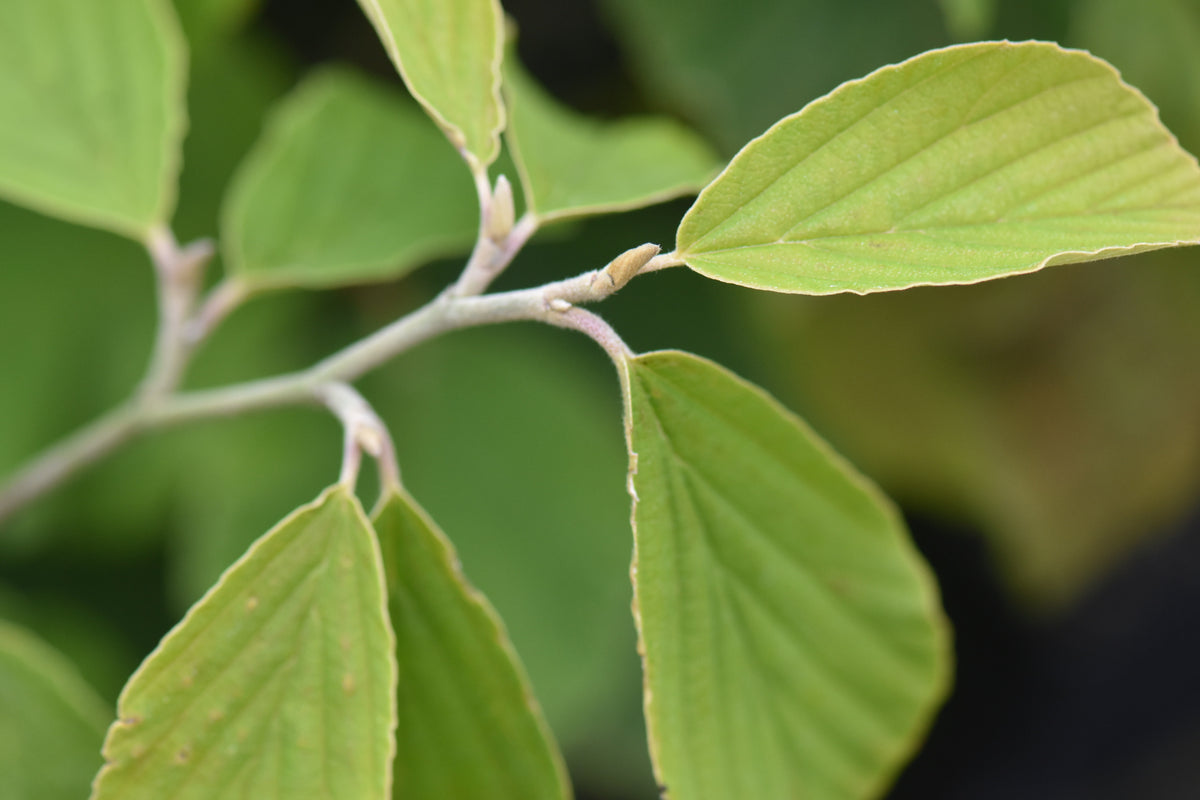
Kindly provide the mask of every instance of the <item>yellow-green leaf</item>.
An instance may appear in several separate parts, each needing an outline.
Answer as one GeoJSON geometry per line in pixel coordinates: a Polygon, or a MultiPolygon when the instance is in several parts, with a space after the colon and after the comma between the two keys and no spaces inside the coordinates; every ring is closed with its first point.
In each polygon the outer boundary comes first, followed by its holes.
{"type": "Polygon", "coordinates": [[[500,95],[500,72],[503,49],[503,15],[497,0],[359,0],[359,4],[374,26],[389,55],[412,93],[455,145],[477,169],[491,163],[499,153],[499,135],[504,126],[504,110],[500,95]]]}
{"type": "Polygon", "coordinates": [[[91,779],[101,762],[99,752],[109,711],[64,657],[23,629],[0,620],[0,783],[3,787],[3,796],[12,800],[76,800],[86,795],[91,779]]]}
{"type": "Polygon", "coordinates": [[[1112,67],[1080,51],[1069,51],[1052,44],[999,42],[959,46],[933,51],[851,82],[780,122],[746,147],[698,199],[679,227],[676,249],[692,268],[707,276],[755,288],[798,293],[872,292],[928,284],[960,284],[1036,270],[1048,265],[1084,261],[1200,241],[1200,168],[1159,123],[1154,107],[1122,81],[1112,67]]]}
{"type": "Polygon", "coordinates": [[[856,800],[877,795],[918,742],[946,690],[950,664],[948,637],[933,581],[891,505],[796,418],[761,391],[700,357],[670,351],[642,355],[626,363],[635,537],[635,599],[644,656],[647,720],[658,779],[673,800],[723,800],[807,797],[816,800],[856,800]]]}
{"type": "Polygon", "coordinates": [[[373,532],[356,499],[340,486],[329,489],[316,501],[295,511],[258,541],[187,614],[132,676],[118,700],[118,715],[103,746],[107,763],[96,780],[92,800],[207,800],[218,797],[286,797],[295,800],[384,800],[389,794],[395,712],[394,639],[385,613],[382,565],[373,532]]]}
{"type": "Polygon", "coordinates": [[[491,800],[560,800],[571,795],[564,766],[500,620],[484,597],[466,582],[450,542],[409,496],[393,491],[374,517],[388,582],[389,608],[397,639],[397,661],[404,678],[398,691],[398,722],[394,798],[487,798],[491,800]]]}
{"type": "Polygon", "coordinates": [[[636,118],[607,123],[586,118],[557,103],[510,57],[505,66],[505,93],[510,119],[507,137],[520,171],[527,205],[542,221],[638,208],[699,191],[721,167],[713,151],[696,134],[668,118],[636,118]]]}
{"type": "Polygon", "coordinates": [[[174,207],[182,137],[186,125],[184,44],[170,5],[162,0],[5,0],[0,3],[0,163],[0,196],[51,215],[144,240],[151,227],[168,222],[174,207]]]}
{"type": "Polygon", "coordinates": [[[223,247],[230,273],[251,288],[290,286],[324,287],[397,277],[431,259],[469,249],[478,222],[474,190],[457,157],[425,117],[401,97],[350,72],[329,69],[307,79],[278,108],[265,133],[241,167],[223,207],[223,247]]]}

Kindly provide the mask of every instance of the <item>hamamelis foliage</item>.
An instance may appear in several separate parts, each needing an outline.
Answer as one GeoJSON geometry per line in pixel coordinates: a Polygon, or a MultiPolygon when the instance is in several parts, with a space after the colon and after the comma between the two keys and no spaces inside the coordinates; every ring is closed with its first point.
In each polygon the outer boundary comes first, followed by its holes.
{"type": "MultiPolygon", "coordinates": [[[[200,599],[127,682],[101,750],[94,702],[45,649],[13,633],[0,652],[0,697],[34,698],[1,725],[0,764],[15,763],[4,748],[30,719],[73,742],[94,735],[105,760],[92,785],[93,800],[128,798],[567,798],[571,791],[563,760],[500,618],[462,572],[450,541],[402,484],[388,424],[352,383],[415,345],[454,329],[528,319],[582,332],[602,347],[615,366],[623,400],[633,522],[635,618],[643,661],[649,750],[663,792],[679,800],[800,797],[845,800],[877,796],[916,748],[950,685],[951,649],[936,584],[889,501],[801,420],[764,392],[708,360],[678,350],[636,354],[587,304],[600,302],[647,272],[686,265],[700,275],[761,290],[815,295],[965,283],[1200,241],[1200,168],[1160,123],[1154,108],[1103,61],[1047,43],[988,42],[931,51],[846,84],[772,126],[723,167],[697,135],[667,118],[597,122],[562,106],[524,72],[503,40],[505,21],[495,0],[359,0],[412,98],[342,68],[307,77],[281,101],[226,193],[219,241],[180,245],[169,228],[185,118],[182,36],[165,0],[94,0],[83,20],[62,1],[16,0],[1,5],[0,192],[15,203],[132,238],[145,247],[158,279],[159,331],[147,375],[128,401],[17,471],[0,490],[1,519],[139,434],[167,425],[294,404],[324,405],[343,425],[343,458],[337,482],[263,535],[200,599]],[[470,251],[461,275],[431,302],[301,371],[199,392],[179,389],[194,353],[235,307],[257,294],[292,287],[327,288],[401,276],[434,257],[470,251]],[[608,265],[548,284],[498,293],[488,289],[538,231],[562,219],[615,212],[698,192],[671,245],[618,243],[608,265]],[[355,493],[364,456],[377,462],[382,496],[372,515],[355,493]],[[227,274],[203,294],[205,264],[219,248],[227,274]]],[[[65,797],[83,790],[39,772],[20,773],[20,796],[65,797]]]]}

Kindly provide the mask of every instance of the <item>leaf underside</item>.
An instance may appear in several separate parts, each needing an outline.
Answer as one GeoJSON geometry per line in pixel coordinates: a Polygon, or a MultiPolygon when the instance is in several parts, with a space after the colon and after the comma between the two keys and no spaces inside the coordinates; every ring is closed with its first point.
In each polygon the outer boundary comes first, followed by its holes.
{"type": "Polygon", "coordinates": [[[477,167],[487,167],[499,154],[499,135],[504,126],[504,110],[500,95],[500,72],[503,44],[503,15],[497,0],[359,0],[359,5],[374,26],[391,59],[415,97],[449,137],[477,167]]]}
{"type": "Polygon", "coordinates": [[[510,117],[507,138],[518,164],[528,206],[542,221],[638,208],[699,191],[720,168],[714,153],[699,137],[681,125],[667,118],[641,118],[607,122],[589,119],[557,103],[522,69],[511,54],[505,65],[505,93],[510,117]]]}
{"type": "Polygon", "coordinates": [[[341,486],[329,489],[314,503],[299,509],[261,538],[162,641],[128,682],[118,702],[118,718],[109,731],[103,750],[107,763],[95,781],[93,800],[246,798],[281,797],[329,800],[384,800],[390,782],[395,691],[394,641],[385,615],[382,570],[372,531],[356,500],[341,486]]]}
{"type": "Polygon", "coordinates": [[[388,582],[390,616],[397,636],[397,659],[402,677],[398,693],[398,719],[394,798],[487,798],[521,800],[559,800],[570,796],[565,768],[498,617],[483,597],[466,582],[451,544],[429,518],[408,496],[394,491],[374,517],[388,582]]]}
{"type": "Polygon", "coordinates": [[[712,363],[686,353],[664,352],[641,355],[628,363],[636,548],[635,593],[644,657],[647,720],[658,778],[675,800],[800,797],[847,800],[875,795],[916,745],[946,689],[949,666],[947,631],[938,606],[936,587],[889,504],[806,427],[766,395],[712,363]]]}
{"type": "Polygon", "coordinates": [[[422,113],[398,96],[348,71],[325,70],[306,80],[278,109],[267,131],[242,166],[223,210],[223,242],[231,274],[251,288],[290,286],[327,287],[398,277],[433,258],[469,249],[477,223],[476,197],[459,159],[422,113]]]}
{"type": "Polygon", "coordinates": [[[930,52],[849,83],[780,122],[744,148],[723,173],[703,191],[678,228],[677,251],[693,269],[710,277],[760,289],[813,294],[891,290],[918,285],[967,283],[1069,263],[1200,241],[1200,168],[1159,123],[1154,107],[1124,83],[1109,65],[1082,52],[1039,42],[962,45],[930,52]]]}
{"type": "Polygon", "coordinates": [[[162,0],[6,0],[0,4],[0,184],[0,196],[62,219],[114,231],[141,241],[154,226],[166,223],[173,212],[181,142],[186,125],[185,94],[185,47],[170,5],[162,0]]]}

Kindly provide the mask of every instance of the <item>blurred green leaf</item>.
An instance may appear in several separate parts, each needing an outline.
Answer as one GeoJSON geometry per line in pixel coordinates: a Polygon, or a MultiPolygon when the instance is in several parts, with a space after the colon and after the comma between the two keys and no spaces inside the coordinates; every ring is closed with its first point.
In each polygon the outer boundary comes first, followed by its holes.
{"type": "Polygon", "coordinates": [[[78,800],[86,795],[93,776],[101,763],[99,750],[109,713],[102,702],[65,658],[29,633],[0,619],[0,774],[3,778],[4,796],[10,800],[78,800]]]}
{"type": "Polygon", "coordinates": [[[0,194],[42,212],[143,240],[153,226],[167,223],[174,208],[180,144],[187,123],[184,105],[185,49],[172,9],[162,0],[94,0],[83,4],[69,0],[8,0],[0,5],[0,148],[0,194]]]}
{"type": "Polygon", "coordinates": [[[203,49],[217,41],[232,34],[257,12],[262,0],[174,0],[174,4],[183,29],[193,50],[203,49]]]}
{"type": "Polygon", "coordinates": [[[984,38],[991,29],[996,16],[997,0],[939,0],[945,19],[947,29],[956,40],[969,41],[984,38]]]}
{"type": "Polygon", "coordinates": [[[1164,122],[1180,139],[1184,147],[1193,151],[1200,146],[1200,5],[1194,0],[1146,0],[1134,4],[1126,0],[1077,0],[1072,6],[1072,22],[1070,32],[1072,42],[1108,60],[1121,71],[1124,78],[1146,94],[1159,108],[1164,122]]]}
{"type": "Polygon", "coordinates": [[[511,798],[515,800],[551,800],[571,796],[565,768],[498,616],[484,598],[463,577],[453,547],[428,516],[406,495],[392,492],[372,519],[379,537],[388,587],[388,608],[397,639],[397,661],[404,678],[399,687],[397,746],[394,791],[395,798],[511,798]]]}
{"type": "MultiPolygon", "coordinates": [[[[5,477],[40,450],[124,399],[144,369],[152,340],[154,319],[153,274],[145,252],[132,242],[101,231],[76,226],[0,202],[0,328],[8,334],[0,337],[3,388],[0,392],[0,475],[5,477]]],[[[158,534],[146,521],[156,519],[164,504],[163,490],[170,473],[151,471],[134,479],[144,492],[117,491],[103,479],[104,468],[84,475],[0,526],[0,559],[12,558],[21,551],[35,552],[69,538],[85,552],[126,552],[151,540],[158,534]]],[[[134,449],[103,465],[118,470],[138,459],[134,449]]]]}
{"type": "Polygon", "coordinates": [[[1113,68],[1083,53],[1037,42],[964,45],[924,54],[851,83],[784,120],[746,147],[700,196],[679,227],[677,250],[690,267],[710,277],[755,288],[810,294],[883,291],[920,285],[969,283],[1063,264],[1200,241],[1200,168],[1159,123],[1154,107],[1120,81],[1113,68]]]}
{"type": "MultiPolygon", "coordinates": [[[[154,279],[144,249],[113,235],[72,225],[0,202],[0,328],[11,334],[0,338],[0,363],[8,380],[0,394],[0,475],[8,475],[20,462],[127,397],[145,367],[154,333],[154,279]],[[53,298],[53,314],[48,312],[43,298],[53,298]]],[[[189,493],[197,474],[180,481],[181,460],[175,432],[137,441],[6,523],[0,531],[0,559],[44,553],[59,545],[91,558],[125,558],[157,544],[177,496],[189,493]]],[[[265,105],[286,88],[289,79],[278,53],[244,36],[195,55],[188,100],[192,122],[185,145],[183,192],[174,225],[181,238],[210,235],[216,230],[217,207],[230,173],[256,136],[265,105]]],[[[284,368],[300,368],[328,352],[331,324],[322,327],[322,337],[279,336],[281,330],[306,331],[318,309],[302,292],[264,298],[236,314],[199,353],[191,378],[195,386],[255,377],[284,368]]],[[[253,507],[253,525],[179,608],[185,609],[262,530],[329,482],[329,471],[291,490],[281,503],[265,501],[256,494],[247,504],[207,504],[205,518],[253,507]]],[[[205,431],[208,444],[199,441],[190,458],[200,451],[237,452],[237,439],[205,431]]],[[[258,417],[238,433],[252,436],[256,424],[272,422],[258,417]]],[[[240,484],[212,485],[215,494],[223,494],[240,484]]],[[[179,513],[178,518],[189,527],[197,515],[179,513]]],[[[190,431],[178,434],[191,442],[190,431]]]]}
{"type": "Polygon", "coordinates": [[[1051,610],[1066,607],[1150,533],[1193,505],[1200,482],[1200,374],[1195,357],[1200,350],[1200,275],[1193,252],[1184,250],[1138,255],[1129,260],[1045,272],[1016,281],[855,297],[801,298],[752,294],[741,318],[788,397],[839,447],[906,507],[965,521],[987,533],[1010,585],[1029,609],[1051,610]]]}
{"type": "Polygon", "coordinates": [[[542,221],[631,209],[698,192],[721,166],[709,147],[688,129],[668,118],[625,119],[609,123],[588,119],[557,103],[510,57],[505,67],[505,92],[510,118],[507,136],[518,163],[527,205],[542,221]]]}
{"type": "Polygon", "coordinates": [[[386,797],[393,743],[395,682],[394,641],[385,612],[382,567],[373,532],[357,501],[342,487],[332,487],[313,503],[297,510],[259,540],[165,638],[131,678],[118,701],[118,719],[110,729],[103,751],[107,762],[97,778],[93,798],[209,798],[223,794],[352,800],[386,797]]]}
{"type": "Polygon", "coordinates": [[[934,582],[889,503],[798,420],[767,395],[710,362],[685,353],[666,351],[639,356],[628,363],[632,489],[635,494],[635,592],[646,672],[647,719],[659,781],[676,800],[747,797],[861,798],[877,794],[916,746],[947,689],[951,652],[934,582]]]}
{"type": "Polygon", "coordinates": [[[920,51],[946,44],[940,10],[935,0],[911,0],[885,4],[875,0],[757,0],[752,5],[728,0],[699,3],[689,0],[605,0],[621,44],[634,67],[632,76],[651,90],[660,106],[681,112],[729,155],[774,122],[846,80],[858,77],[883,64],[900,60],[920,51]]]}
{"type": "Polygon", "coordinates": [[[374,26],[391,59],[415,97],[464,156],[484,168],[500,153],[499,135],[505,124],[500,90],[504,32],[502,12],[498,0],[359,0],[359,4],[374,26]]]}
{"type": "Polygon", "coordinates": [[[434,257],[469,249],[477,225],[474,193],[459,161],[426,119],[396,96],[346,71],[325,71],[307,79],[279,108],[262,140],[248,156],[230,192],[223,214],[223,245],[229,273],[253,289],[284,286],[334,286],[398,276],[434,257]]]}

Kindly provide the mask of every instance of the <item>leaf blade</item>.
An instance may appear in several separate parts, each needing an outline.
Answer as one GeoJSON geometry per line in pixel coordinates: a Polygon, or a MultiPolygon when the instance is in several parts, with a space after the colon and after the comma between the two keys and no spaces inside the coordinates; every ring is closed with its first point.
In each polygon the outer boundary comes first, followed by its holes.
{"type": "Polygon", "coordinates": [[[506,134],[519,169],[527,203],[541,221],[634,209],[700,191],[720,166],[710,147],[691,131],[669,119],[649,117],[627,119],[607,123],[589,119],[557,103],[510,57],[505,66],[504,90],[510,120],[506,134]]]}
{"type": "Polygon", "coordinates": [[[0,707],[5,710],[0,716],[0,774],[4,774],[5,790],[14,796],[50,800],[76,798],[83,795],[100,763],[99,750],[109,712],[105,705],[63,656],[26,631],[0,619],[0,707]],[[45,753],[54,753],[54,769],[46,769],[45,753]]]}
{"type": "Polygon", "coordinates": [[[460,569],[453,547],[424,511],[408,495],[394,490],[374,516],[389,586],[389,607],[397,637],[397,660],[408,679],[400,686],[394,797],[475,797],[560,800],[571,795],[564,765],[501,621],[483,595],[468,584],[460,569]]]}
{"type": "Polygon", "coordinates": [[[254,290],[293,286],[320,288],[398,277],[433,258],[467,249],[475,236],[476,214],[474,192],[457,159],[425,118],[383,89],[347,71],[325,70],[307,79],[276,110],[266,132],[241,165],[222,210],[223,245],[231,274],[254,290]]]}
{"type": "Polygon", "coordinates": [[[185,118],[186,47],[170,6],[161,0],[108,0],[80,5],[63,0],[44,2],[17,0],[0,6],[0,103],[6,110],[0,117],[0,195],[46,214],[143,240],[154,226],[166,224],[173,212],[185,118]]]}
{"type": "Polygon", "coordinates": [[[628,362],[628,405],[635,532],[635,602],[644,656],[647,719],[658,778],[677,800],[750,796],[773,797],[856,798],[877,792],[915,745],[947,686],[948,642],[933,583],[890,506],[801,423],[762,393],[711,363],[689,354],[668,351],[640,356],[628,362]]]}
{"type": "Polygon", "coordinates": [[[927,53],[845,85],[777,124],[746,147],[700,197],[679,226],[677,250],[695,271],[717,279],[768,290],[813,294],[884,291],[919,285],[969,283],[1069,263],[1200,241],[1200,169],[1158,122],[1154,108],[1102,61],[1049,44],[1000,42],[957,46],[927,53]]]}
{"type": "Polygon", "coordinates": [[[499,135],[506,121],[500,93],[500,67],[503,56],[503,15],[497,0],[359,0],[359,5],[374,26],[391,59],[414,96],[476,170],[487,167],[499,154],[499,135]]]}
{"type": "Polygon", "coordinates": [[[118,700],[118,716],[103,745],[107,763],[94,782],[93,799],[146,797],[205,798],[227,792],[249,796],[272,794],[302,798],[386,798],[393,750],[395,675],[392,635],[384,612],[382,568],[370,525],[357,502],[342,486],[334,486],[314,502],[297,510],[256,542],[160,644],[132,676],[118,700]]]}

